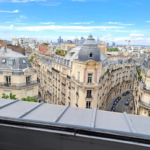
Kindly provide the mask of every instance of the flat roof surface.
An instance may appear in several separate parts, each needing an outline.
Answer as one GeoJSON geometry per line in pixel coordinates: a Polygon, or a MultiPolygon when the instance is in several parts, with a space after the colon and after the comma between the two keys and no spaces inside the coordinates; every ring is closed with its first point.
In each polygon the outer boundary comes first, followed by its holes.
{"type": "Polygon", "coordinates": [[[115,131],[125,133],[131,133],[140,134],[148,136],[150,136],[150,117],[144,117],[135,115],[131,115],[124,113],[119,113],[104,111],[93,109],[87,109],[75,108],[67,106],[62,106],[50,104],[29,102],[17,100],[4,99],[0,98],[0,117],[6,117],[19,119],[20,115],[22,119],[30,120],[34,121],[50,123],[55,123],[77,126],[88,127],[96,129],[102,129],[115,132],[115,131]]]}

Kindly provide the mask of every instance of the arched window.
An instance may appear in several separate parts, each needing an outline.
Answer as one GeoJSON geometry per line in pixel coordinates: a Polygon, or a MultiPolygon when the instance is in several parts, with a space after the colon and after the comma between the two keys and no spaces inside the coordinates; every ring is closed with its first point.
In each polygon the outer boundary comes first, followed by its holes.
{"type": "Polygon", "coordinates": [[[89,57],[92,58],[93,56],[92,52],[91,54],[90,52],[89,57]]]}

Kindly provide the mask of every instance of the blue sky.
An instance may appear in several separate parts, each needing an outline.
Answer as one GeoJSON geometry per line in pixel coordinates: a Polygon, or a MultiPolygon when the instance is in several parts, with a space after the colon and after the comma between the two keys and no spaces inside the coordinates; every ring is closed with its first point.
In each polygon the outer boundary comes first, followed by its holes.
{"type": "Polygon", "coordinates": [[[51,40],[55,41],[61,35],[63,39],[73,39],[76,37],[80,38],[82,36],[86,38],[90,33],[96,38],[99,36],[101,40],[111,43],[113,41],[119,44],[126,44],[125,40],[131,39],[131,44],[146,45],[150,45],[150,0],[0,0],[0,38],[9,40],[15,37],[34,37],[40,40],[51,40]]]}

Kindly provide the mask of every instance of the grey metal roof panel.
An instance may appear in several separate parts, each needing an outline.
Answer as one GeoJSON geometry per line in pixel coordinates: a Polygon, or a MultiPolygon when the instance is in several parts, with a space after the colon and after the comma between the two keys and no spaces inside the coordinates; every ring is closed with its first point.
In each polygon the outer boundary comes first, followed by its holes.
{"type": "Polygon", "coordinates": [[[130,132],[130,129],[126,120],[123,113],[116,113],[112,112],[112,113],[105,111],[97,111],[97,113],[96,118],[97,118],[95,122],[95,127],[98,128],[113,130],[128,132],[130,132]]]}
{"type": "MultiPolygon", "coordinates": [[[[0,116],[12,117],[16,117],[16,118],[18,117],[27,111],[31,109],[37,105],[39,104],[37,103],[29,102],[31,103],[23,101],[19,101],[17,102],[12,104],[8,106],[1,109],[0,110],[0,116]]],[[[1,99],[0,101],[1,103],[1,99]]]]}
{"type": "Polygon", "coordinates": [[[132,123],[134,128],[137,133],[145,134],[149,134],[150,136],[150,117],[145,117],[134,115],[128,115],[128,116],[132,123]]]}
{"type": "Polygon", "coordinates": [[[69,109],[68,107],[68,109],[60,119],[58,122],[59,123],[71,124],[73,125],[86,126],[90,127],[92,119],[92,114],[93,110],[91,109],[83,109],[70,107],[69,109]]]}
{"type": "Polygon", "coordinates": [[[95,110],[89,109],[74,108],[67,106],[62,106],[47,104],[32,103],[32,102],[17,101],[14,103],[7,106],[5,104],[12,102],[10,101],[14,102],[14,100],[9,100],[0,98],[0,103],[3,107],[4,104],[6,106],[2,108],[0,105],[0,117],[8,117],[13,119],[18,118],[18,119],[22,118],[25,121],[39,122],[42,123],[44,122],[48,124],[51,123],[58,125],[68,125],[76,127],[79,126],[83,128],[88,128],[97,130],[101,130],[112,131],[117,133],[119,132],[124,134],[125,133],[140,136],[138,135],[150,136],[150,119],[149,117],[145,117],[132,115],[128,115],[125,113],[116,113],[103,111],[94,109],[95,110]],[[20,116],[24,116],[25,117],[20,117],[20,116]]]}
{"type": "Polygon", "coordinates": [[[37,120],[44,121],[53,122],[53,121],[60,113],[65,107],[66,106],[61,106],[53,105],[43,104],[43,105],[39,107],[29,114],[26,116],[22,118],[26,119],[37,120]]]}
{"type": "MultiPolygon", "coordinates": [[[[8,104],[13,101],[10,99],[6,99],[0,98],[0,107],[4,105],[8,104]]],[[[0,113],[0,115],[1,115],[1,114],[0,113]]]]}

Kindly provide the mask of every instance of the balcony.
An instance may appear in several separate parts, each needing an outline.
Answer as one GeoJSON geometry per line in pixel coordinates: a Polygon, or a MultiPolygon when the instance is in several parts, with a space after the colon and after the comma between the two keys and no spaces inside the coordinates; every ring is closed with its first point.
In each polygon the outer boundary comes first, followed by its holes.
{"type": "Polygon", "coordinates": [[[76,92],[76,95],[79,96],[79,94],[80,93],[76,92]]]}
{"type": "Polygon", "coordinates": [[[71,78],[68,74],[67,77],[68,79],[72,79],[71,78]]]}
{"type": "Polygon", "coordinates": [[[92,98],[92,95],[87,95],[86,98],[92,98]]]}
{"type": "Polygon", "coordinates": [[[51,74],[53,73],[48,70],[47,71],[47,72],[47,73],[51,74]]]}
{"type": "Polygon", "coordinates": [[[140,100],[137,102],[143,107],[149,110],[150,110],[150,104],[147,103],[140,100]]]}
{"type": "Polygon", "coordinates": [[[0,87],[5,87],[3,88],[7,87],[5,88],[11,88],[16,89],[25,88],[29,86],[38,85],[40,84],[40,81],[38,80],[34,80],[36,81],[31,81],[23,83],[12,83],[0,82],[0,87]]]}
{"type": "Polygon", "coordinates": [[[47,89],[47,93],[51,96],[51,94],[47,89]]]}
{"type": "Polygon", "coordinates": [[[66,84],[62,83],[63,86],[66,86],[66,84]]]}
{"type": "Polygon", "coordinates": [[[64,96],[66,95],[62,92],[60,93],[64,96]]]}
{"type": "Polygon", "coordinates": [[[52,70],[58,73],[60,72],[56,69],[52,68],[52,70]]]}
{"type": "Polygon", "coordinates": [[[64,105],[66,105],[62,102],[61,100],[61,104],[64,105]]]}

